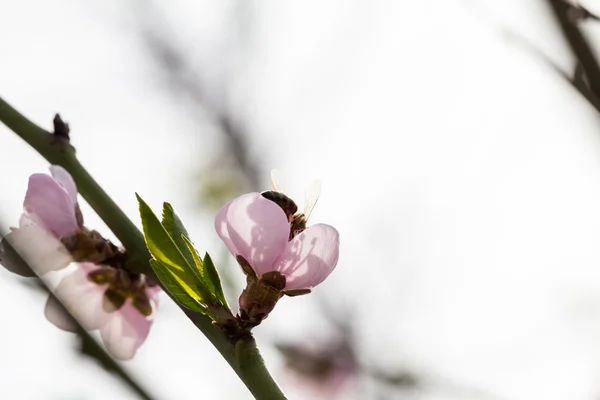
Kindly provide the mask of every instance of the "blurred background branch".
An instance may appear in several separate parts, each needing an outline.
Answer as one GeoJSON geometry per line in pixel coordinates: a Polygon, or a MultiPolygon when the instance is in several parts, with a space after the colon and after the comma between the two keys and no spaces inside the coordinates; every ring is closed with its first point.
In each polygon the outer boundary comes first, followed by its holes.
{"type": "Polygon", "coordinates": [[[543,62],[568,83],[578,92],[600,113],[600,68],[592,47],[581,30],[579,24],[589,21],[597,23],[600,18],[581,5],[562,0],[544,0],[551,10],[553,16],[567,44],[575,59],[574,65],[571,71],[566,71],[562,68],[540,48],[526,37],[518,32],[506,26],[493,15],[486,13],[473,2],[465,1],[465,5],[475,12],[495,29],[507,40],[523,49],[543,62]]]}
{"type": "Polygon", "coordinates": [[[209,162],[198,173],[198,187],[200,204],[211,209],[215,209],[231,198],[244,192],[256,190],[260,187],[263,175],[260,164],[250,149],[251,133],[245,119],[235,104],[232,87],[240,67],[230,62],[248,42],[252,24],[248,7],[240,4],[231,7],[231,28],[228,32],[228,38],[223,38],[229,43],[220,48],[218,76],[208,76],[202,65],[198,66],[194,61],[195,52],[186,51],[174,32],[174,28],[160,10],[160,6],[153,1],[136,3],[140,34],[143,45],[156,64],[159,78],[175,102],[182,105],[192,119],[205,128],[201,132],[203,142],[207,143],[207,133],[209,126],[215,130],[221,146],[213,146],[209,154],[205,148],[199,148],[200,160],[209,162]]]}
{"type": "Polygon", "coordinates": [[[545,0],[551,9],[555,18],[558,23],[566,41],[570,47],[587,80],[587,85],[594,98],[593,104],[596,104],[600,98],[600,66],[594,53],[579,25],[581,22],[592,19],[597,21],[599,19],[582,6],[565,0],[545,0]]]}

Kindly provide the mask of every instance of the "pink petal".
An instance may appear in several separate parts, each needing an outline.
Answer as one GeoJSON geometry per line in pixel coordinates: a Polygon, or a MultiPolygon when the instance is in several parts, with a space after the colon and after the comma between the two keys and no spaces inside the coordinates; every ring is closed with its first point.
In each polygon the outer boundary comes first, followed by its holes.
{"type": "Polygon", "coordinates": [[[25,211],[29,214],[33,214],[51,231],[59,237],[64,236],[77,230],[78,226],[76,219],[74,206],[66,190],[50,176],[43,174],[33,174],[29,180],[29,184],[24,203],[25,211]]]}
{"type": "Polygon", "coordinates": [[[234,255],[234,256],[238,254],[236,249],[231,240],[228,233],[226,216],[232,201],[230,201],[221,208],[217,214],[215,218],[214,226],[216,231],[218,235],[225,244],[230,253],[234,255]]]}
{"type": "MultiPolygon", "coordinates": [[[[89,280],[87,276],[90,271],[97,269],[93,264],[84,263],[74,272],[63,279],[55,290],[55,294],[61,302],[80,323],[87,330],[99,329],[108,322],[112,314],[105,312],[102,307],[104,294],[107,285],[98,285],[89,280]]],[[[58,327],[61,328],[61,321],[55,319],[51,319],[52,313],[47,312],[46,315],[49,320],[58,327]]]]}
{"type": "Polygon", "coordinates": [[[66,191],[73,205],[77,204],[77,188],[75,182],[70,174],[62,167],[58,165],[51,165],[50,170],[52,176],[66,191]]]}
{"type": "Polygon", "coordinates": [[[234,199],[229,207],[226,218],[228,234],[237,252],[247,260],[258,275],[273,270],[272,263],[285,248],[289,238],[290,225],[284,212],[277,204],[265,198],[259,193],[249,193],[234,199]]]}
{"type": "Polygon", "coordinates": [[[72,260],[68,251],[54,235],[44,228],[29,222],[28,224],[27,219],[22,219],[21,227],[12,230],[6,237],[6,239],[29,266],[39,275],[64,268],[70,264],[72,260]]]}
{"type": "Polygon", "coordinates": [[[308,228],[288,243],[284,251],[274,264],[276,270],[282,273],[286,278],[286,290],[311,289],[325,280],[333,270],[337,264],[339,253],[339,232],[330,225],[322,224],[317,224],[308,228]]]}
{"type": "Polygon", "coordinates": [[[117,359],[126,360],[131,359],[135,354],[137,350],[147,338],[150,328],[153,322],[153,318],[144,316],[132,306],[131,301],[127,300],[123,307],[113,314],[109,322],[100,329],[101,336],[105,345],[110,353],[117,359]]]}

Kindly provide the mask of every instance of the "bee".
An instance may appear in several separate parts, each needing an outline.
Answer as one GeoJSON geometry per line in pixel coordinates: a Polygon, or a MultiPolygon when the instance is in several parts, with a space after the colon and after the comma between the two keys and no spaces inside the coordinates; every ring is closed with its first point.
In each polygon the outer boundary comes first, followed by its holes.
{"type": "Polygon", "coordinates": [[[307,221],[320,196],[321,186],[319,181],[315,181],[307,188],[306,193],[304,212],[299,212],[297,204],[289,197],[285,194],[280,184],[280,179],[281,175],[279,171],[275,169],[271,171],[271,182],[273,189],[261,193],[262,196],[274,202],[282,208],[286,215],[290,224],[290,230],[289,241],[307,228],[307,221]]]}

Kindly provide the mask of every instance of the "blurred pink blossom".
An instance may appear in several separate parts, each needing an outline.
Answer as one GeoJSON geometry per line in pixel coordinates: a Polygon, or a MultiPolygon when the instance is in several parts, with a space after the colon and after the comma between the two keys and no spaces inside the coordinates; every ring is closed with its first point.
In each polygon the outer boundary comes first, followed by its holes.
{"type": "MultiPolygon", "coordinates": [[[[148,284],[143,275],[135,274],[105,266],[82,262],[73,273],[62,279],[55,292],[56,296],[67,309],[81,324],[87,330],[99,330],[103,341],[109,352],[116,358],[123,360],[131,359],[147,337],[158,306],[158,294],[161,287],[148,284]]],[[[72,322],[62,311],[51,296],[46,304],[45,313],[48,320],[61,329],[69,331],[77,330],[72,322]]]]}
{"type": "Polygon", "coordinates": [[[280,272],[286,279],[285,290],[311,289],[325,280],[336,266],[339,254],[339,235],[337,230],[330,225],[318,224],[311,226],[290,240],[290,221],[280,206],[258,193],[249,193],[234,199],[221,208],[215,219],[215,229],[233,255],[243,257],[250,265],[259,277],[268,272],[275,271],[280,272]]]}
{"type": "Polygon", "coordinates": [[[332,399],[351,391],[355,390],[358,376],[358,366],[352,347],[340,337],[332,341],[322,342],[312,340],[296,344],[276,344],[276,347],[284,357],[286,369],[285,379],[310,394],[310,398],[321,398],[332,399]]]}

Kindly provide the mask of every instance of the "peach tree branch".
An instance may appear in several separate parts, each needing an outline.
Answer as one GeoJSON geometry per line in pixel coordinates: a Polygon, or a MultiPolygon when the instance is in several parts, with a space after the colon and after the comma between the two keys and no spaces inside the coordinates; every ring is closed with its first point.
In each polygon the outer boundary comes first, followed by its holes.
{"type": "MultiPolygon", "coordinates": [[[[82,196],[118,238],[127,250],[129,257],[127,268],[134,272],[142,273],[160,283],[149,263],[151,257],[141,232],[94,179],[77,159],[74,147],[69,143],[68,128],[59,118],[55,118],[55,134],[50,133],[33,123],[0,97],[0,121],[25,141],[51,164],[62,166],[72,175],[82,196]]],[[[209,317],[187,309],[178,304],[184,313],[218,350],[255,397],[259,400],[278,400],[286,398],[277,385],[266,368],[253,338],[250,336],[241,340],[235,344],[218,328],[214,325],[209,317]]]]}

